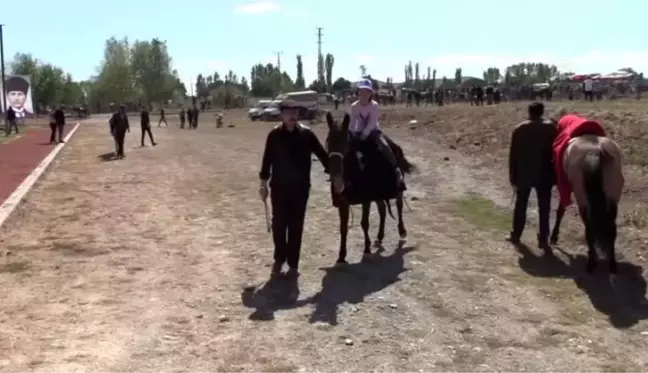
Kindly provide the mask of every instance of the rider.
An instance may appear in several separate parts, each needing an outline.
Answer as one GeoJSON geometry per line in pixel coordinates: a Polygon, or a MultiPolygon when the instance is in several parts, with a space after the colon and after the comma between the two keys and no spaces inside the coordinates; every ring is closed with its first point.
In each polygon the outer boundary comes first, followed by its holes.
{"type": "Polygon", "coordinates": [[[352,103],[350,110],[351,125],[348,127],[353,136],[362,140],[368,139],[376,143],[380,151],[388,157],[388,160],[394,169],[396,174],[397,182],[402,184],[402,173],[397,163],[396,158],[392,150],[383,136],[379,123],[380,111],[379,104],[373,100],[373,96],[374,92],[371,80],[367,79],[363,79],[358,84],[358,100],[352,103]]]}
{"type": "Polygon", "coordinates": [[[572,189],[563,166],[564,155],[570,140],[577,137],[590,134],[605,137],[605,131],[600,123],[574,114],[566,114],[562,111],[557,126],[557,135],[553,144],[553,152],[554,166],[556,173],[556,184],[560,198],[560,207],[565,208],[571,204],[571,197],[572,189]]]}

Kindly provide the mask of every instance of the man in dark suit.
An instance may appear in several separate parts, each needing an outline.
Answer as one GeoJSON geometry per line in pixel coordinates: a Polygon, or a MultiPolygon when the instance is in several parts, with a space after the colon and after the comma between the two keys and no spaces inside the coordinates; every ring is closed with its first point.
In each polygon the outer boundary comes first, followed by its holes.
{"type": "Polygon", "coordinates": [[[9,104],[13,109],[17,118],[22,118],[31,117],[32,113],[25,107],[27,100],[30,86],[29,82],[20,76],[12,76],[6,80],[6,93],[9,104]]]}
{"type": "Polygon", "coordinates": [[[529,105],[528,109],[529,119],[517,125],[512,134],[509,157],[509,181],[516,194],[512,231],[506,240],[518,245],[526,223],[526,211],[531,190],[535,189],[538,202],[539,225],[538,242],[540,248],[549,249],[549,222],[551,191],[555,181],[555,176],[552,159],[552,148],[554,140],[557,134],[557,130],[554,122],[544,118],[544,105],[538,101],[529,105]]]}
{"type": "Polygon", "coordinates": [[[117,157],[122,159],[125,157],[124,150],[124,144],[126,132],[130,132],[130,128],[128,118],[125,111],[125,107],[121,105],[118,112],[114,113],[110,120],[110,127],[111,133],[115,140],[117,157]]]}
{"type": "Polygon", "coordinates": [[[150,117],[149,112],[146,106],[143,105],[141,113],[141,146],[144,147],[145,145],[145,135],[148,133],[150,139],[153,146],[157,145],[153,138],[151,130],[150,121],[150,117]]]}
{"type": "Polygon", "coordinates": [[[59,143],[64,143],[63,136],[63,132],[65,124],[65,119],[64,106],[62,105],[53,111],[50,123],[51,132],[50,139],[50,144],[55,144],[56,134],[58,132],[59,143]]]}
{"type": "Polygon", "coordinates": [[[262,162],[260,174],[260,197],[265,203],[269,193],[273,211],[272,226],[272,233],[274,245],[274,263],[272,267],[272,276],[281,274],[283,265],[287,263],[289,267],[288,276],[293,277],[298,276],[298,271],[304,223],[310,188],[311,162],[312,153],[316,156],[327,171],[328,155],[315,134],[307,127],[298,122],[299,105],[295,101],[284,100],[280,107],[282,114],[282,123],[271,130],[267,137],[262,162]]]}
{"type": "Polygon", "coordinates": [[[17,135],[17,133],[19,133],[17,122],[16,114],[12,107],[11,106],[6,110],[5,117],[6,122],[5,127],[5,136],[7,137],[11,135],[12,128],[13,129],[14,129],[17,135]]]}

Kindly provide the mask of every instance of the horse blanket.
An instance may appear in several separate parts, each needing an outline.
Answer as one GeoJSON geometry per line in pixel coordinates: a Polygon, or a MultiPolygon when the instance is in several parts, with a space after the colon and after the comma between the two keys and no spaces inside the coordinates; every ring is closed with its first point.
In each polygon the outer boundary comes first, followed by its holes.
{"type": "MultiPolygon", "coordinates": [[[[345,186],[342,196],[346,202],[352,205],[375,201],[393,199],[406,189],[405,183],[398,184],[394,170],[386,156],[381,153],[377,144],[370,140],[352,140],[350,152],[344,157],[344,178],[345,186]]],[[[384,135],[399,164],[403,156],[402,148],[384,135]]],[[[333,206],[340,207],[340,196],[334,193],[331,185],[332,200],[333,206]]]]}
{"type": "Polygon", "coordinates": [[[570,114],[562,117],[559,121],[557,127],[558,133],[556,138],[553,143],[553,159],[556,176],[556,184],[560,198],[560,206],[567,207],[572,203],[571,199],[572,187],[564,168],[564,157],[571,139],[585,135],[594,135],[604,137],[606,136],[604,129],[598,122],[575,115],[570,114]]]}

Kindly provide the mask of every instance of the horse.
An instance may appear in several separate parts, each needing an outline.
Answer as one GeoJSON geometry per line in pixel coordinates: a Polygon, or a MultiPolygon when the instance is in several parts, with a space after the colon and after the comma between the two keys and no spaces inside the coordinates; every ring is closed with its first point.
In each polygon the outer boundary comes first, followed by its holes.
{"type": "MultiPolygon", "coordinates": [[[[326,140],[326,145],[329,157],[329,172],[331,176],[331,190],[334,206],[338,208],[340,223],[340,244],[337,264],[346,264],[348,226],[351,203],[360,203],[362,207],[361,225],[364,236],[364,247],[363,258],[368,258],[372,255],[371,248],[371,242],[368,231],[369,227],[369,215],[372,202],[376,202],[380,218],[379,230],[375,242],[376,246],[380,246],[384,237],[384,229],[387,209],[393,219],[389,200],[367,198],[359,202],[349,201],[345,192],[359,186],[355,182],[362,172],[355,146],[348,130],[350,118],[346,113],[340,126],[333,118],[330,112],[326,115],[329,130],[326,140]]],[[[407,232],[403,219],[403,192],[405,188],[404,183],[395,196],[398,218],[399,244],[406,242],[407,232]]],[[[397,160],[398,166],[403,174],[410,174],[416,167],[406,159],[402,150],[399,146],[385,136],[385,137],[397,160]]]]}
{"type": "MultiPolygon", "coordinates": [[[[610,138],[589,134],[570,139],[562,160],[562,167],[572,187],[582,221],[585,227],[585,234],[588,250],[587,272],[591,273],[596,269],[598,257],[596,249],[596,245],[606,253],[609,264],[609,270],[612,275],[617,274],[617,263],[615,255],[615,242],[617,234],[616,220],[618,212],[618,207],[624,184],[624,179],[622,167],[622,153],[617,143],[610,138]]],[[[557,211],[555,224],[552,230],[551,243],[555,245],[558,241],[560,226],[565,213],[565,206],[560,205],[557,211]]]]}

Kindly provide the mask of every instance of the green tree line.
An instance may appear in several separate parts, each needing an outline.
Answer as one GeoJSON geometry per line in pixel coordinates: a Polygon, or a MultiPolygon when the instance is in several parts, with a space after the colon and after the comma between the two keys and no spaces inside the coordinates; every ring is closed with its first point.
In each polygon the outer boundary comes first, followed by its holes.
{"type": "MultiPolygon", "coordinates": [[[[28,53],[17,53],[8,64],[8,74],[30,75],[32,82],[32,97],[37,110],[46,108],[61,103],[68,105],[87,105],[93,110],[106,110],[111,103],[123,103],[134,106],[145,104],[155,105],[171,102],[179,103],[187,100],[189,92],[180,79],[177,71],[173,69],[173,61],[166,42],[158,38],[130,41],[126,38],[118,39],[113,37],[105,41],[104,52],[95,74],[90,79],[82,81],[76,80],[62,68],[41,60],[28,53]]],[[[296,55],[294,75],[270,63],[258,63],[251,67],[249,78],[237,75],[231,70],[223,75],[216,71],[198,75],[192,89],[196,99],[203,100],[209,97],[214,101],[222,103],[232,98],[251,96],[256,97],[273,97],[280,93],[306,89],[334,93],[352,89],[352,82],[344,77],[334,78],[335,59],[331,52],[319,57],[317,63],[317,77],[308,85],[305,79],[302,55],[296,55]]],[[[538,62],[521,62],[502,69],[495,67],[486,67],[481,77],[465,77],[460,66],[456,68],[454,77],[437,77],[437,70],[429,66],[423,72],[420,64],[409,61],[404,68],[403,87],[421,90],[470,84],[472,78],[474,83],[487,83],[500,82],[506,85],[517,86],[543,82],[559,74],[557,66],[538,62]]],[[[394,89],[394,77],[388,77],[381,83],[372,77],[367,66],[363,64],[360,68],[360,75],[372,80],[376,88],[394,89]]]]}

